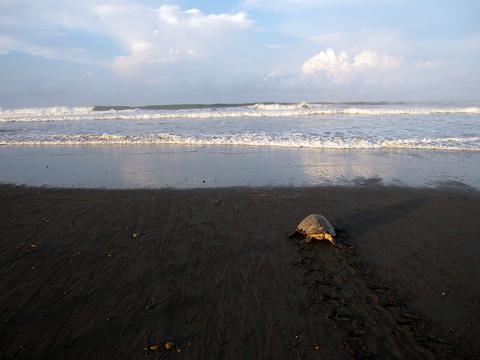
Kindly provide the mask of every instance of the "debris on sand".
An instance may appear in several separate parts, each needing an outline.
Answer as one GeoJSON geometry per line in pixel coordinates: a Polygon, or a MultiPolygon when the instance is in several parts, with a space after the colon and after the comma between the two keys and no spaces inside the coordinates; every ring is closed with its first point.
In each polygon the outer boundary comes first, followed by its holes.
{"type": "Polygon", "coordinates": [[[159,344],[154,344],[152,345],[148,348],[152,351],[158,351],[159,347],[160,347],[159,344]]]}

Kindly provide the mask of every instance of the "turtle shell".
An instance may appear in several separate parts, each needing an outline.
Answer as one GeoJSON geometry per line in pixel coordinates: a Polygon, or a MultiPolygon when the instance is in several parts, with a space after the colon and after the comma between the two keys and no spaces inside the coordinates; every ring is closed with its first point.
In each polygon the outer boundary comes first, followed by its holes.
{"type": "Polygon", "coordinates": [[[327,233],[333,236],[336,236],[335,230],[328,220],[323,216],[319,214],[311,214],[301,221],[297,226],[296,231],[304,235],[324,233],[327,233]]]}

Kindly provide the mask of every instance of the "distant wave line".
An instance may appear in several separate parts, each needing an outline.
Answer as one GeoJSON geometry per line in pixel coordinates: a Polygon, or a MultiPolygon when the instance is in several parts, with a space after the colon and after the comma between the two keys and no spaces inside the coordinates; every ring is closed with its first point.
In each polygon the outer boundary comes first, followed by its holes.
{"type": "MultiPolygon", "coordinates": [[[[313,106],[317,105],[328,106],[380,106],[403,105],[408,105],[423,104],[418,102],[400,101],[352,101],[338,102],[318,101],[308,102],[304,101],[302,102],[258,102],[236,103],[222,103],[200,104],[177,104],[155,105],[126,106],[124,105],[96,105],[93,107],[93,111],[126,110],[176,110],[189,109],[234,108],[241,107],[276,106],[285,106],[289,107],[294,106],[304,107],[305,105],[309,105],[313,106]]],[[[427,102],[423,105],[430,104],[439,104],[439,102],[427,102]]]]}
{"type": "Polygon", "coordinates": [[[180,110],[172,111],[164,110],[150,111],[134,109],[124,110],[94,111],[90,108],[39,108],[16,110],[8,110],[0,111],[0,122],[30,122],[104,120],[153,120],[185,118],[191,119],[228,118],[236,117],[240,118],[249,117],[289,117],[312,116],[347,115],[379,116],[386,115],[413,115],[454,114],[480,114],[480,107],[475,107],[403,108],[354,107],[340,108],[328,108],[304,104],[287,105],[277,104],[255,104],[248,107],[235,109],[231,108],[227,111],[212,109],[193,111],[180,110]]]}

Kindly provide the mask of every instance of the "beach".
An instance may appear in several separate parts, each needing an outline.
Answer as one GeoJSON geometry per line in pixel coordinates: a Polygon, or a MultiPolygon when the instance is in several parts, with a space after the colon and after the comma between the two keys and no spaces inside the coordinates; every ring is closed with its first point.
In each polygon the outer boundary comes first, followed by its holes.
{"type": "Polygon", "coordinates": [[[0,1],[0,360],[200,359],[251,360],[480,359],[480,39],[480,2],[257,0],[217,1],[66,1],[0,1]],[[303,225],[316,218],[308,232],[303,225]]]}
{"type": "Polygon", "coordinates": [[[0,324],[0,357],[21,359],[138,358],[273,358],[337,359],[366,358],[477,358],[480,351],[480,261],[479,224],[480,194],[472,188],[417,188],[384,186],[376,182],[353,186],[274,187],[236,187],[197,189],[106,190],[33,187],[0,185],[1,246],[0,251],[0,299],[2,318],[0,324]],[[320,213],[326,216],[339,231],[338,242],[345,247],[340,249],[320,241],[308,244],[288,237],[300,220],[310,213],[320,213]],[[166,342],[173,342],[173,348],[166,350],[166,342]]]}
{"type": "Polygon", "coordinates": [[[360,103],[274,103],[152,106],[147,108],[73,107],[0,109],[0,305],[0,357],[21,359],[152,358],[214,359],[418,359],[476,359],[480,353],[480,242],[480,166],[479,103],[424,103],[364,102],[360,103]],[[303,218],[312,213],[322,214],[334,224],[340,249],[321,240],[308,244],[301,238],[288,238],[303,218]]]}

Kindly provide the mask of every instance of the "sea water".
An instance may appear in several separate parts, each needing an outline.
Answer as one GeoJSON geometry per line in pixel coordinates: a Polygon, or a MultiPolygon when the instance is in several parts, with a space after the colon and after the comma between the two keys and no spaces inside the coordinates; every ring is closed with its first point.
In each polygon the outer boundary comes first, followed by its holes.
{"type": "Polygon", "coordinates": [[[155,106],[140,108],[116,107],[60,107],[17,109],[0,109],[0,145],[75,145],[162,144],[278,147],[295,148],[352,149],[420,149],[466,151],[480,151],[480,102],[416,103],[361,102],[357,103],[269,103],[226,105],[183,105],[155,106]]]}
{"type": "Polygon", "coordinates": [[[13,109],[0,109],[0,182],[42,186],[133,188],[158,188],[167,187],[184,188],[238,186],[281,186],[364,185],[375,184],[436,187],[443,186],[467,189],[480,189],[480,102],[407,103],[365,102],[359,103],[278,103],[152,106],[135,108],[123,106],[108,107],[68,107],[13,109]]]}

